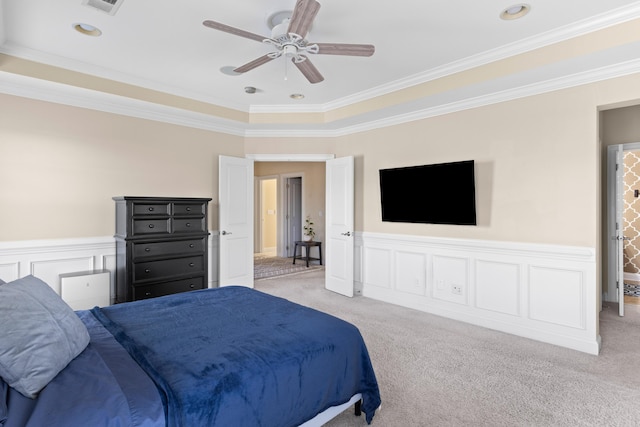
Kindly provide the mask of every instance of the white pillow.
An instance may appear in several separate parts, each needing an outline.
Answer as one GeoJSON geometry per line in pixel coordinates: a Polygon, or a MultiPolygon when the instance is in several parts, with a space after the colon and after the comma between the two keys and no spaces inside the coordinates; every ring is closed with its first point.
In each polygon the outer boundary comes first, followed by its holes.
{"type": "Polygon", "coordinates": [[[0,376],[8,384],[26,397],[33,398],[72,360],[85,349],[89,342],[89,334],[85,326],[74,311],[44,282],[33,276],[28,276],[0,286],[0,376]]]}

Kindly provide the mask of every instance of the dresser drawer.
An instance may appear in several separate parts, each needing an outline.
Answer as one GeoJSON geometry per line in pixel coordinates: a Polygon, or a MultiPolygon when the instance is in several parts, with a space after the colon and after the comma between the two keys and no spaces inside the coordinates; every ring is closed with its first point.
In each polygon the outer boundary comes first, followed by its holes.
{"type": "Polygon", "coordinates": [[[165,234],[169,233],[170,221],[167,217],[166,219],[133,219],[132,235],[159,234],[157,233],[165,234]]]}
{"type": "Polygon", "coordinates": [[[170,203],[165,203],[155,202],[145,203],[137,202],[132,204],[132,209],[133,215],[166,215],[170,214],[170,203]]]}
{"type": "Polygon", "coordinates": [[[134,259],[149,257],[186,254],[199,254],[205,252],[206,238],[198,238],[200,239],[195,239],[172,241],[137,243],[132,243],[132,248],[134,259]]]}
{"type": "Polygon", "coordinates": [[[150,285],[136,286],[133,287],[133,299],[135,300],[151,298],[155,297],[205,288],[205,281],[203,276],[193,278],[159,283],[150,285]]]}
{"type": "Polygon", "coordinates": [[[202,254],[201,256],[196,256],[180,258],[176,258],[138,263],[134,263],[133,271],[134,281],[137,282],[188,275],[196,275],[205,271],[205,258],[202,254]]]}
{"type": "Polygon", "coordinates": [[[173,220],[173,233],[179,233],[202,232],[206,231],[205,226],[205,222],[204,218],[177,218],[173,220]]]}
{"type": "Polygon", "coordinates": [[[206,210],[206,205],[203,203],[173,203],[173,214],[182,216],[189,215],[201,216],[205,214],[206,210]]]}

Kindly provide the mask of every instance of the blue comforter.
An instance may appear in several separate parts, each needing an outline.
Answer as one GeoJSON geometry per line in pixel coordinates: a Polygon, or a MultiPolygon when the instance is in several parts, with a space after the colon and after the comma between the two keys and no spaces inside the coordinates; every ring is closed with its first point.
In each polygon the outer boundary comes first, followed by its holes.
{"type": "Polygon", "coordinates": [[[162,403],[156,387],[148,376],[104,327],[95,318],[89,311],[79,311],[78,315],[88,328],[91,339],[87,348],[53,379],[42,391],[36,399],[28,399],[9,386],[0,378],[0,398],[5,397],[8,408],[8,418],[3,425],[0,415],[0,426],[11,427],[165,427],[165,420],[162,403]]]}
{"type": "Polygon", "coordinates": [[[362,409],[369,423],[381,402],[376,379],[364,341],[356,327],[332,316],[245,287],[226,287],[190,292],[92,310],[92,312],[127,350],[155,382],[162,396],[168,426],[297,426],[331,406],[342,404],[359,392],[363,397],[362,409]]]}

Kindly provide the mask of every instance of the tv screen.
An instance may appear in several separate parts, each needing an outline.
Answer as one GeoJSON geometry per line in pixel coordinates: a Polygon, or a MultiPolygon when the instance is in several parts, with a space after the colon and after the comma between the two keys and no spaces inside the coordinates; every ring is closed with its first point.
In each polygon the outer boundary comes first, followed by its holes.
{"type": "Polygon", "coordinates": [[[393,222],[476,225],[475,181],[473,160],[466,161],[387,169],[379,170],[382,213],[382,221],[393,222]]]}

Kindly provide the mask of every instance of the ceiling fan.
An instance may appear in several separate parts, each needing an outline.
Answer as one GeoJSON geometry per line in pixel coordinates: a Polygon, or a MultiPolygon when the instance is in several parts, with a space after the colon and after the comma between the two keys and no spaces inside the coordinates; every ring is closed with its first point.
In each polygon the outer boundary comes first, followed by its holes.
{"type": "Polygon", "coordinates": [[[315,0],[297,0],[296,4],[290,18],[284,20],[273,28],[272,37],[266,37],[210,20],[205,20],[202,24],[210,28],[272,45],[276,50],[232,70],[238,73],[244,73],[281,56],[291,60],[311,84],[320,82],[325,79],[309,59],[308,54],[320,54],[358,56],[363,56],[367,57],[373,55],[375,47],[369,44],[319,43],[309,43],[305,38],[320,7],[319,3],[315,0]]]}

